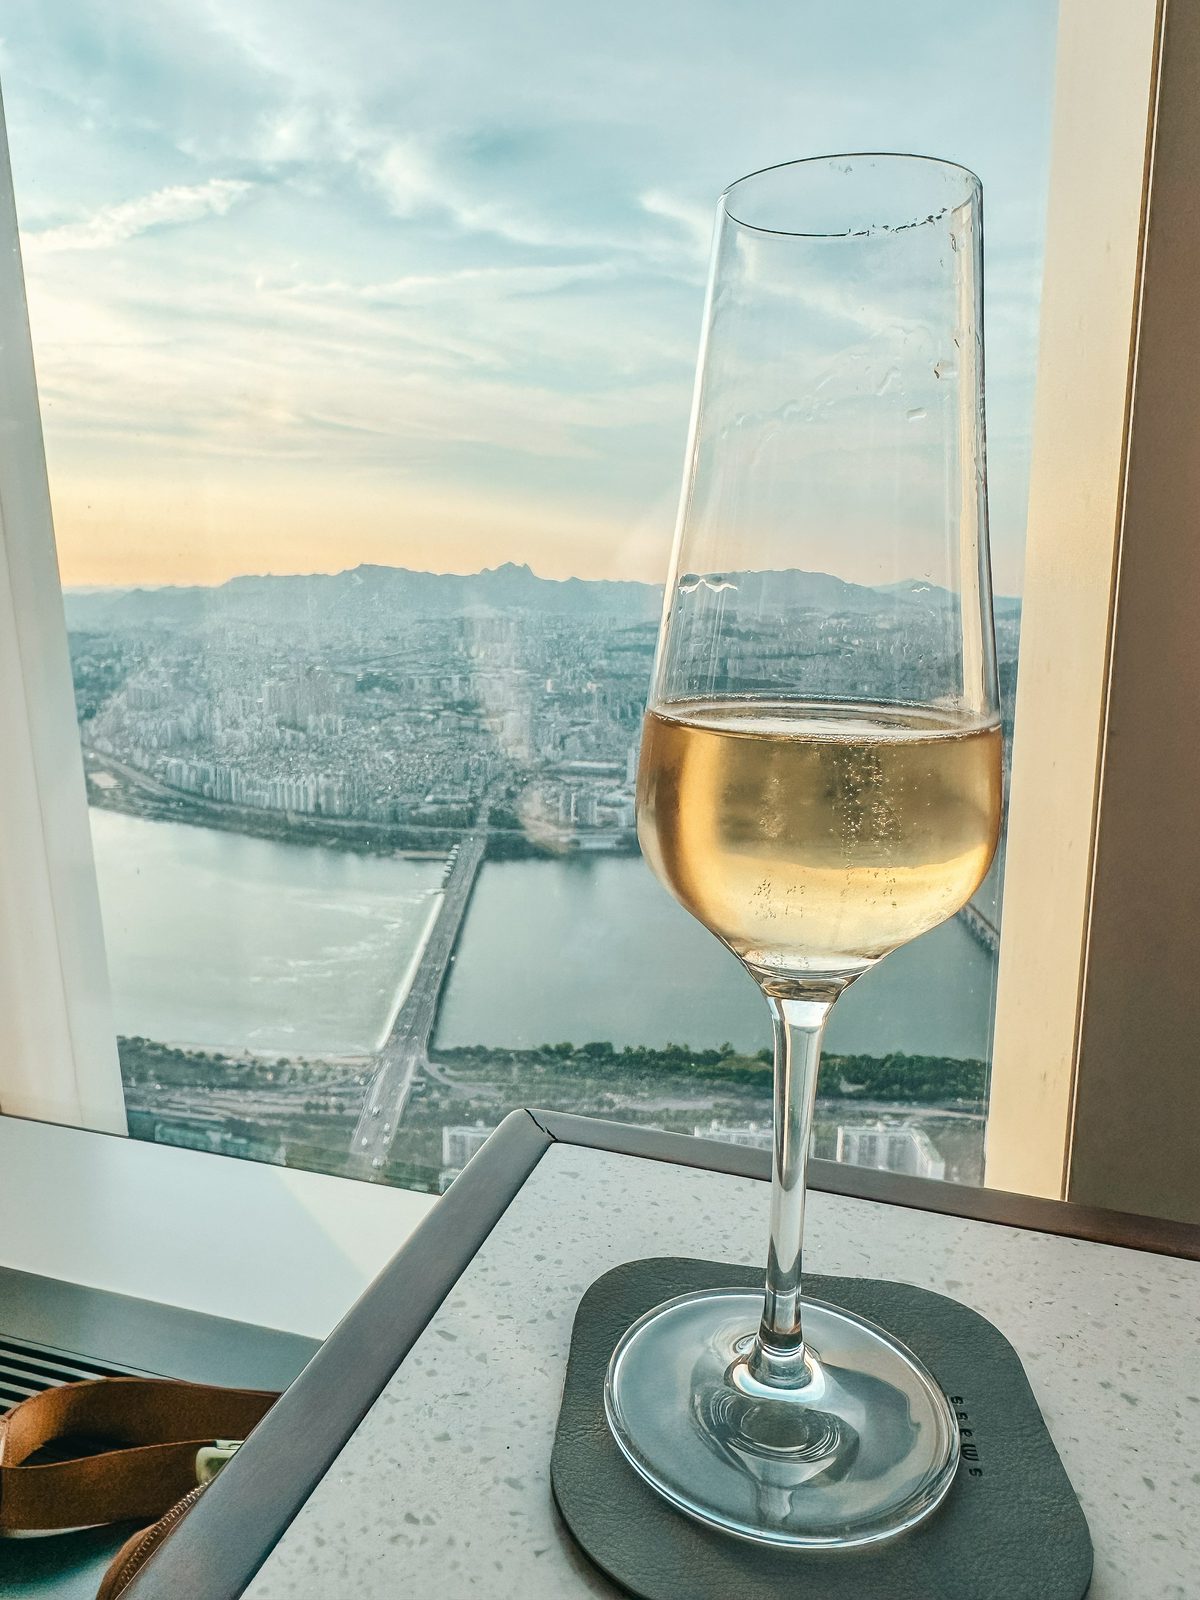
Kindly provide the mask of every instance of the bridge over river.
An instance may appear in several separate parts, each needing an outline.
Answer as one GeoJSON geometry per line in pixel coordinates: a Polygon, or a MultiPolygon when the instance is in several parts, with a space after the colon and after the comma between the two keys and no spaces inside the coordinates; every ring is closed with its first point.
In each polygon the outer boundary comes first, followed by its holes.
{"type": "Polygon", "coordinates": [[[448,868],[439,905],[428,929],[407,992],[398,1008],[367,1091],[353,1138],[350,1170],[360,1176],[377,1176],[385,1163],[417,1075],[429,1067],[428,1050],[442,992],[475,883],[486,853],[488,830],[483,820],[462,839],[448,868]]]}
{"type": "Polygon", "coordinates": [[[999,955],[1000,930],[994,921],[973,901],[968,901],[957,914],[976,940],[993,956],[999,955]]]}

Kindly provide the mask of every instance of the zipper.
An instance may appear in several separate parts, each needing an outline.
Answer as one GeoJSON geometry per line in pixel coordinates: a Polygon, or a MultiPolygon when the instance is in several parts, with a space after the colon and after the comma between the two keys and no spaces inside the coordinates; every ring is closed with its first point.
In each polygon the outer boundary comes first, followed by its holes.
{"type": "Polygon", "coordinates": [[[199,1498],[208,1484],[198,1484],[193,1488],[151,1526],[124,1559],[100,1593],[97,1600],[116,1600],[133,1579],[154,1550],[166,1535],[199,1498]]]}

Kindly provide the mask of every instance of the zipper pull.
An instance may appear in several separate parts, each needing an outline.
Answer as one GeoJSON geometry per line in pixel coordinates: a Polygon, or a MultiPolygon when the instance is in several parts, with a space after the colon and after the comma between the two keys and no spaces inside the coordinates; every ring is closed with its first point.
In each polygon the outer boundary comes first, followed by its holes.
{"type": "Polygon", "coordinates": [[[198,1485],[204,1485],[212,1481],[223,1467],[239,1449],[243,1441],[239,1440],[217,1439],[210,1445],[202,1447],[197,1451],[195,1463],[196,1480],[198,1485]]]}

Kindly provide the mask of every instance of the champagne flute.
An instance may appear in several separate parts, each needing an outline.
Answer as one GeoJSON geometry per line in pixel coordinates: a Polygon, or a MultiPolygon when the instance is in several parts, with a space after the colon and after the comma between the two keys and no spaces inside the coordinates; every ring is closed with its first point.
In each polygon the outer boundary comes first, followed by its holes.
{"type": "Polygon", "coordinates": [[[958,1458],[958,1428],[947,1400],[920,1359],[880,1326],[800,1292],[805,1176],[823,1026],[840,993],[883,956],[959,911],[983,879],[997,843],[1002,801],[1002,758],[990,593],[983,420],[981,184],[951,162],[871,153],[786,163],[739,180],[720,197],[684,484],[638,775],[638,828],[645,857],[664,884],[748,968],[771,1007],[775,1056],[773,1179],[765,1294],[723,1289],[682,1296],[646,1314],[625,1333],[612,1356],[604,1393],[609,1426],[629,1463],[679,1510],[739,1537],[782,1546],[848,1548],[892,1537],[932,1514],[952,1485],[958,1458]]]}

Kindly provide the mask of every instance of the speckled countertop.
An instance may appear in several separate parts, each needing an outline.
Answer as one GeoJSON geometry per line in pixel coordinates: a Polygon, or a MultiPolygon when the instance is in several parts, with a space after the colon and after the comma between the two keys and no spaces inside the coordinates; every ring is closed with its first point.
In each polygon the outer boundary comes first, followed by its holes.
{"type": "MultiPolygon", "coordinates": [[[[548,1480],[549,1460],[575,1305],[599,1274],[626,1260],[652,1255],[693,1255],[756,1263],[765,1245],[767,1190],[760,1182],[558,1144],[547,1153],[246,1592],[251,1600],[408,1600],[472,1593],[488,1600],[564,1600],[566,1596],[617,1593],[578,1555],[556,1522],[548,1480]]],[[[951,1294],[988,1316],[1017,1348],[1090,1522],[1097,1559],[1090,1600],[1198,1600],[1200,1575],[1200,1264],[817,1193],[811,1200],[805,1263],[812,1271],[893,1277],[951,1294]]]]}

